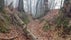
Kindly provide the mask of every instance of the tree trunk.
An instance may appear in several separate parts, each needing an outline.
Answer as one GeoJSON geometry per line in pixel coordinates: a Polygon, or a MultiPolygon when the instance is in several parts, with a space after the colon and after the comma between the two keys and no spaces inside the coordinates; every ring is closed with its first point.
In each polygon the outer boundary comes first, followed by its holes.
{"type": "Polygon", "coordinates": [[[24,11],[23,6],[23,0],[19,0],[18,9],[20,11],[24,11]]]}
{"type": "Polygon", "coordinates": [[[48,10],[48,0],[44,0],[45,12],[45,14],[48,10]]]}
{"type": "Polygon", "coordinates": [[[0,10],[1,12],[4,6],[4,0],[0,0],[0,10]]]}
{"type": "Polygon", "coordinates": [[[71,17],[71,0],[65,0],[64,3],[62,10],[63,14],[64,12],[64,17],[71,17]]]}

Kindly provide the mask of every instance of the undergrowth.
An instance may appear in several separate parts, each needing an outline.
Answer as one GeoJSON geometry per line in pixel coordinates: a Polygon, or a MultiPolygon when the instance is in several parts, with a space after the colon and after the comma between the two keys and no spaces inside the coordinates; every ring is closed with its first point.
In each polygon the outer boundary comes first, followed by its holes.
{"type": "MultiPolygon", "coordinates": [[[[66,16],[61,12],[57,18],[55,18],[54,22],[56,23],[54,25],[57,25],[55,27],[55,31],[58,31],[58,36],[64,38],[68,37],[67,36],[67,35],[71,35],[70,31],[71,33],[71,24],[69,23],[71,19],[70,18],[66,16]]],[[[48,31],[51,27],[51,24],[50,26],[48,22],[44,25],[43,29],[44,31],[48,31]]],[[[54,27],[55,26],[53,26],[53,27],[54,27]]]]}
{"type": "Polygon", "coordinates": [[[4,20],[0,19],[0,32],[3,33],[7,33],[9,31],[8,26],[8,25],[4,20]]]}
{"type": "Polygon", "coordinates": [[[66,17],[63,13],[60,13],[58,17],[55,19],[56,27],[55,26],[56,30],[60,31],[58,33],[59,37],[60,35],[62,38],[66,38],[67,35],[70,35],[71,29],[71,24],[69,27],[70,18],[66,17]]]}
{"type": "Polygon", "coordinates": [[[9,31],[10,22],[10,18],[8,14],[3,10],[0,12],[0,32],[3,33],[8,33],[9,31]]]}
{"type": "Polygon", "coordinates": [[[44,31],[48,31],[50,29],[50,25],[46,23],[43,28],[44,31]]]}
{"type": "Polygon", "coordinates": [[[19,16],[24,23],[27,24],[29,23],[29,19],[25,13],[26,12],[21,12],[19,15],[19,16]]]}

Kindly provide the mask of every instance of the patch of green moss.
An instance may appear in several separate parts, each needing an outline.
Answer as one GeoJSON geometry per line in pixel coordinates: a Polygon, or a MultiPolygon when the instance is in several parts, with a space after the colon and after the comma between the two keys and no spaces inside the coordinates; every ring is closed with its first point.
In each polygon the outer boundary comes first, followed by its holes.
{"type": "Polygon", "coordinates": [[[44,32],[45,31],[48,31],[51,27],[47,22],[43,27],[44,32]]]}
{"type": "Polygon", "coordinates": [[[7,33],[9,29],[8,30],[8,25],[3,21],[0,19],[0,32],[3,33],[7,33]]]}
{"type": "Polygon", "coordinates": [[[27,16],[26,18],[22,19],[25,24],[28,24],[29,22],[29,20],[27,16]]]}
{"type": "Polygon", "coordinates": [[[59,15],[55,20],[56,26],[57,24],[56,29],[60,31],[61,30],[63,31],[59,33],[57,34],[60,34],[62,38],[64,36],[66,35],[69,35],[71,31],[71,26],[67,26],[69,25],[70,18],[66,17],[63,13],[59,15]]]}
{"type": "Polygon", "coordinates": [[[22,21],[26,24],[30,23],[29,22],[29,19],[26,13],[25,12],[22,12],[18,13],[18,15],[22,21]]]}
{"type": "Polygon", "coordinates": [[[3,33],[8,33],[9,31],[9,29],[5,27],[1,26],[0,27],[0,32],[3,33]]]}
{"type": "Polygon", "coordinates": [[[1,33],[5,33],[9,32],[9,31],[10,19],[9,15],[5,13],[0,13],[2,17],[0,17],[0,31],[1,33]]]}

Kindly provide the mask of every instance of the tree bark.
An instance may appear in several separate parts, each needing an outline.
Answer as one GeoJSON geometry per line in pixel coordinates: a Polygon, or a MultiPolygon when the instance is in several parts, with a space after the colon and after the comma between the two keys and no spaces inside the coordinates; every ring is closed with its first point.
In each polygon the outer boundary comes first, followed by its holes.
{"type": "Polygon", "coordinates": [[[0,0],[0,10],[1,12],[4,6],[4,0],[0,0]]]}
{"type": "Polygon", "coordinates": [[[62,10],[63,14],[64,12],[64,17],[71,17],[71,0],[65,0],[64,3],[62,10]]]}
{"type": "Polygon", "coordinates": [[[20,11],[24,11],[23,6],[23,0],[19,0],[18,9],[20,11]]]}

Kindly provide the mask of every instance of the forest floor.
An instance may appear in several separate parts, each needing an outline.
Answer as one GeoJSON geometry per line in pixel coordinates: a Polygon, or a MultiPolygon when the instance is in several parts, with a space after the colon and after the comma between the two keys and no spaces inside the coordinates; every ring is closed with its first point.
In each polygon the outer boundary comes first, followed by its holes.
{"type": "MultiPolygon", "coordinates": [[[[46,32],[42,30],[43,26],[45,25],[46,21],[39,22],[41,21],[37,19],[32,21],[27,25],[29,26],[27,26],[31,33],[32,33],[36,36],[37,40],[53,40],[54,31],[52,30],[50,30],[46,32]]],[[[53,10],[51,11],[46,15],[43,17],[43,19],[48,20],[53,18],[54,17],[58,14],[58,10],[53,10]]]]}
{"type": "MultiPolygon", "coordinates": [[[[31,21],[27,24],[27,28],[36,38],[36,40],[71,40],[70,36],[68,39],[64,39],[60,37],[58,37],[57,33],[54,29],[54,27],[50,28],[53,30],[49,30],[45,31],[43,29],[44,24],[45,26],[46,21],[42,21],[37,19],[34,20],[33,19],[29,19],[33,21],[31,21]]],[[[10,33],[3,33],[5,34],[1,33],[0,34],[0,40],[31,40],[30,37],[28,38],[23,31],[23,29],[21,27],[13,25],[11,25],[10,29],[10,33]]],[[[47,13],[44,17],[40,18],[46,20],[51,20],[58,15],[58,11],[59,12],[57,8],[56,10],[51,10],[49,13],[48,11],[48,15],[47,13]]],[[[53,26],[54,26],[51,22],[49,23],[53,26]]],[[[30,18],[30,17],[29,16],[29,18],[30,18]]]]}
{"type": "MultiPolygon", "coordinates": [[[[5,33],[0,33],[0,40],[31,40],[27,37],[26,37],[25,33],[24,33],[22,28],[14,24],[14,25],[12,23],[8,24],[9,26],[9,32],[5,33]]],[[[10,14],[14,13],[8,9],[10,8],[5,8],[5,12],[8,13],[8,15],[9,16],[10,16],[9,13],[10,14]]]]}
{"type": "MultiPolygon", "coordinates": [[[[32,21],[27,25],[28,29],[28,31],[29,29],[31,33],[35,36],[37,40],[71,40],[70,36],[68,37],[66,38],[68,39],[65,39],[61,37],[59,37],[57,32],[59,31],[56,31],[54,25],[55,27],[54,23],[50,22],[51,26],[52,26],[51,29],[50,29],[46,31],[43,30],[44,25],[45,27],[46,21],[42,21],[37,19],[32,21]]],[[[47,14],[43,17],[40,19],[49,20],[53,20],[53,18],[58,16],[58,14],[59,10],[57,9],[53,10],[51,10],[51,11],[47,13],[49,14],[47,14]]]]}
{"type": "Polygon", "coordinates": [[[11,30],[10,33],[0,33],[0,40],[27,40],[26,37],[23,32],[21,28],[17,26],[18,27],[11,25],[10,30],[11,30]]]}

